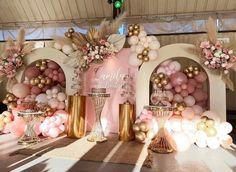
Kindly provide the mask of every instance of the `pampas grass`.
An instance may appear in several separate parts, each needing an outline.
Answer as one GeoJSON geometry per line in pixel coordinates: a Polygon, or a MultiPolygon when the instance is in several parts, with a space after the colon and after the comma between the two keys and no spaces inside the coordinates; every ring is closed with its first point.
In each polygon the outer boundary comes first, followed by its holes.
{"type": "Polygon", "coordinates": [[[119,28],[121,24],[123,19],[127,16],[127,12],[125,12],[119,16],[111,23],[110,34],[116,34],[117,33],[119,28]]]}
{"type": "Polygon", "coordinates": [[[206,22],[206,27],[208,34],[209,40],[213,43],[215,44],[217,41],[217,29],[216,25],[214,21],[211,17],[209,17],[207,23],[206,22]]]}

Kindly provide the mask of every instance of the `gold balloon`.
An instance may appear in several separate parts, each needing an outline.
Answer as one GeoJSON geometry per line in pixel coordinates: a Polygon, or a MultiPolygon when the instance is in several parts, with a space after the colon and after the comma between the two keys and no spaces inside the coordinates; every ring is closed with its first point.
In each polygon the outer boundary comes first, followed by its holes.
{"type": "Polygon", "coordinates": [[[200,70],[196,65],[193,70],[195,71],[199,71],[200,70]]]}
{"type": "Polygon", "coordinates": [[[147,123],[146,122],[143,122],[139,123],[139,125],[140,131],[145,132],[147,132],[149,129],[149,127],[147,123]]]}
{"type": "Polygon", "coordinates": [[[160,78],[158,77],[154,79],[154,83],[159,84],[160,82],[160,78]]]}
{"type": "Polygon", "coordinates": [[[14,97],[13,96],[9,96],[8,98],[7,96],[7,100],[11,102],[12,100],[13,102],[14,97]]]}
{"type": "Polygon", "coordinates": [[[74,33],[74,28],[69,28],[68,31],[70,33],[74,33]]]}
{"type": "Polygon", "coordinates": [[[139,32],[138,30],[134,30],[133,33],[133,35],[138,36],[139,32]]]}
{"type": "Polygon", "coordinates": [[[140,61],[141,60],[143,59],[143,55],[142,54],[138,54],[137,57],[140,61]]]}
{"type": "Polygon", "coordinates": [[[188,69],[191,73],[193,70],[193,66],[189,66],[188,69]]]}
{"type": "Polygon", "coordinates": [[[133,31],[134,28],[133,25],[129,25],[128,28],[129,31],[133,31]]]}
{"type": "Polygon", "coordinates": [[[157,86],[158,88],[162,88],[163,87],[161,83],[158,83],[157,86]]]}
{"type": "Polygon", "coordinates": [[[44,86],[44,85],[40,83],[37,85],[39,88],[43,88],[44,86]]]}
{"type": "Polygon", "coordinates": [[[213,121],[215,120],[209,119],[208,120],[207,119],[205,123],[207,127],[214,127],[215,122],[213,121]]]}
{"type": "Polygon", "coordinates": [[[71,38],[72,37],[71,33],[67,32],[64,34],[67,38],[71,38]]]}
{"type": "Polygon", "coordinates": [[[36,85],[35,80],[36,79],[31,79],[30,82],[31,85],[36,85]]]}
{"type": "Polygon", "coordinates": [[[4,103],[2,104],[8,104],[9,103],[8,100],[4,99],[2,102],[4,103]]]}
{"type": "Polygon", "coordinates": [[[203,132],[206,128],[206,126],[204,122],[199,122],[197,125],[197,129],[199,130],[203,130],[203,132]]]}
{"type": "Polygon", "coordinates": [[[133,127],[133,131],[135,132],[139,132],[140,130],[139,125],[138,124],[134,124],[133,127]]]}
{"type": "Polygon", "coordinates": [[[190,79],[191,78],[193,77],[193,73],[187,73],[187,75],[190,79]]]}
{"type": "Polygon", "coordinates": [[[40,62],[37,62],[35,65],[36,67],[40,67],[41,66],[40,62]]]}
{"type": "Polygon", "coordinates": [[[149,50],[148,49],[144,49],[142,53],[144,56],[147,56],[149,52],[149,50]]]}
{"type": "Polygon", "coordinates": [[[137,24],[135,24],[134,27],[135,30],[137,30],[141,27],[137,24]]]}
{"type": "Polygon", "coordinates": [[[40,81],[39,78],[35,78],[34,80],[36,86],[37,83],[38,85],[40,81]]]}
{"type": "Polygon", "coordinates": [[[217,130],[213,127],[207,127],[205,130],[206,133],[208,137],[213,137],[217,134],[217,130]]]}
{"type": "Polygon", "coordinates": [[[164,78],[165,76],[165,74],[163,73],[159,73],[158,76],[160,78],[164,78]]]}
{"type": "Polygon", "coordinates": [[[46,84],[46,79],[42,78],[40,81],[40,83],[45,84],[46,84]]]}
{"type": "Polygon", "coordinates": [[[136,134],[135,132],[135,139],[140,142],[144,142],[146,138],[146,137],[145,133],[141,132],[137,132],[136,134]]]}
{"type": "Polygon", "coordinates": [[[46,78],[46,83],[44,84],[48,85],[51,84],[51,79],[50,78],[46,78]]]}
{"type": "Polygon", "coordinates": [[[181,111],[175,110],[174,113],[176,115],[181,115],[181,111]]]}
{"type": "Polygon", "coordinates": [[[197,71],[193,71],[194,76],[195,75],[198,75],[199,73],[199,71],[195,70],[197,71]]]}
{"type": "Polygon", "coordinates": [[[164,84],[164,86],[168,84],[170,82],[166,79],[163,79],[161,82],[163,86],[164,84]]]}
{"type": "Polygon", "coordinates": [[[185,74],[186,73],[189,73],[189,70],[188,69],[184,69],[185,74]]]}
{"type": "Polygon", "coordinates": [[[42,79],[43,77],[44,76],[40,75],[39,74],[38,79],[42,79]]]}
{"type": "Polygon", "coordinates": [[[144,62],[148,62],[149,61],[149,57],[148,56],[144,56],[143,59],[144,62]]]}
{"type": "Polygon", "coordinates": [[[153,130],[149,130],[146,135],[149,140],[150,138],[150,140],[154,138],[155,134],[153,130]]]}
{"type": "Polygon", "coordinates": [[[128,36],[132,36],[133,34],[133,32],[128,32],[128,36]]]}
{"type": "Polygon", "coordinates": [[[41,64],[44,65],[46,65],[47,62],[44,60],[42,60],[41,64]]]}
{"type": "Polygon", "coordinates": [[[46,67],[45,65],[41,65],[40,68],[41,71],[43,71],[47,68],[46,67]]]}
{"type": "Polygon", "coordinates": [[[16,102],[12,102],[8,104],[8,108],[11,109],[15,108],[17,105],[17,103],[16,102]]]}

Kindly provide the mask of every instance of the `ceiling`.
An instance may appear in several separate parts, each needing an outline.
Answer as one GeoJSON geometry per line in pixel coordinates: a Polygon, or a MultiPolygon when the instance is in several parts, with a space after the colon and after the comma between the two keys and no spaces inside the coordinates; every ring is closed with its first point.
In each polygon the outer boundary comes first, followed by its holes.
{"type": "MultiPolygon", "coordinates": [[[[108,4],[106,0],[0,0],[0,26],[1,28],[13,26],[22,24],[49,23],[77,22],[78,23],[84,22],[88,22],[104,18],[112,18],[112,5],[108,4]]],[[[212,13],[216,14],[229,13],[233,13],[236,9],[236,0],[125,0],[123,10],[128,12],[128,19],[137,18],[141,16],[146,17],[160,17],[164,15],[169,16],[187,14],[192,14],[199,15],[205,13],[212,13]]]]}

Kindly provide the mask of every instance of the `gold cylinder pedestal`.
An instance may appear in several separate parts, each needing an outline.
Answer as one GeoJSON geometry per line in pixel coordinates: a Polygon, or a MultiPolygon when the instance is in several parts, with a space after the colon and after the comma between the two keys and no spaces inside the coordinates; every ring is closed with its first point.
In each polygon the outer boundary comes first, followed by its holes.
{"type": "Polygon", "coordinates": [[[85,136],[86,130],[85,122],[86,106],[86,97],[84,96],[68,96],[68,112],[69,114],[67,126],[67,136],[71,138],[80,138],[84,136],[85,136]]]}
{"type": "Polygon", "coordinates": [[[134,122],[135,124],[135,118],[134,105],[129,103],[119,104],[119,140],[124,141],[129,141],[134,140],[135,136],[134,132],[133,131],[133,127],[132,129],[134,122]]]}

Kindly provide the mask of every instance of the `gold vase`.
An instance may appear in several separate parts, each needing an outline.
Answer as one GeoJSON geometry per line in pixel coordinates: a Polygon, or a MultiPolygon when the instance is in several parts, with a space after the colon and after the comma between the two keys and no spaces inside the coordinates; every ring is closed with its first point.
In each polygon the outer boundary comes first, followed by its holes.
{"type": "Polygon", "coordinates": [[[132,129],[134,122],[135,124],[135,118],[134,105],[129,103],[130,102],[125,102],[127,103],[121,104],[119,106],[119,140],[124,141],[129,141],[134,140],[135,136],[135,133],[133,131],[133,127],[132,129]]]}
{"type": "Polygon", "coordinates": [[[80,138],[84,136],[85,136],[86,130],[85,122],[86,106],[86,96],[68,96],[68,112],[69,114],[67,126],[67,136],[71,138],[80,138]]]}

